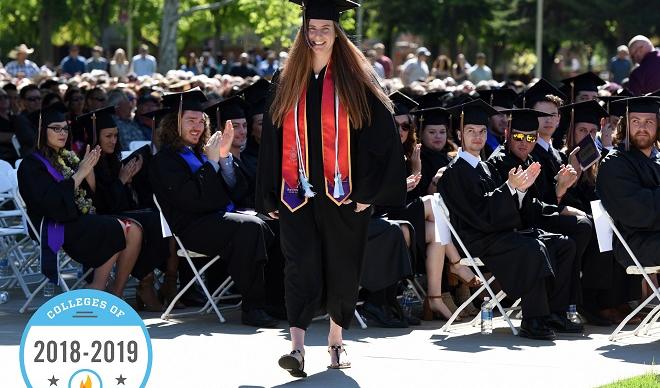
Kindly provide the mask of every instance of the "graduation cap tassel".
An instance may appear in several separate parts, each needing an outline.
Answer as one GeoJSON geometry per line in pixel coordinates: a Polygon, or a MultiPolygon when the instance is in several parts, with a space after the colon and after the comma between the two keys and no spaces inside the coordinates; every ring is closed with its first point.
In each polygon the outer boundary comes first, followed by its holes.
{"type": "Polygon", "coordinates": [[[38,128],[38,132],[37,147],[38,149],[41,145],[41,140],[40,142],[42,131],[42,111],[39,112],[38,128]]]}
{"type": "Polygon", "coordinates": [[[92,123],[92,127],[93,131],[92,136],[92,144],[94,147],[97,143],[96,121],[96,113],[93,113],[91,117],[92,123]]]}
{"type": "Polygon", "coordinates": [[[216,123],[217,131],[222,131],[221,123],[220,118],[220,110],[218,106],[216,109],[216,123]]]}
{"type": "Polygon", "coordinates": [[[182,134],[182,111],[183,95],[181,95],[180,98],[179,107],[177,115],[177,119],[178,133],[181,138],[182,134]]]}
{"type": "Polygon", "coordinates": [[[626,103],[626,129],[625,146],[625,150],[628,151],[630,150],[630,130],[629,111],[629,105],[627,101],[626,103]]]}

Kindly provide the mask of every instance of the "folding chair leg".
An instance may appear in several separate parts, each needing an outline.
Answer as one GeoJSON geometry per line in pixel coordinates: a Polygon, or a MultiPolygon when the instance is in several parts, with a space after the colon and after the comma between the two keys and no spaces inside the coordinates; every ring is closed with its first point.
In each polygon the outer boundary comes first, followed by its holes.
{"type": "MultiPolygon", "coordinates": [[[[460,305],[450,318],[441,329],[441,331],[448,331],[452,324],[457,318],[460,313],[466,308],[469,303],[472,303],[473,300],[486,289],[485,283],[465,301],[460,305]]],[[[494,280],[494,277],[488,280],[488,284],[494,280]]]]}
{"type": "Polygon", "coordinates": [[[655,294],[652,294],[643,302],[636,307],[617,327],[614,332],[610,335],[609,340],[614,342],[619,339],[633,335],[633,333],[637,332],[638,328],[642,325],[642,323],[633,331],[626,332],[620,333],[622,329],[628,322],[631,319],[640,311],[652,300],[656,297],[655,294]]]}
{"type": "Polygon", "coordinates": [[[367,328],[367,326],[362,317],[358,312],[356,309],[354,312],[354,314],[362,330],[367,328]]]}
{"type": "Polygon", "coordinates": [[[40,284],[28,297],[26,301],[23,305],[19,310],[19,313],[25,313],[25,312],[32,301],[41,291],[48,283],[51,280],[47,279],[44,279],[40,284]]]}
{"type": "Polygon", "coordinates": [[[639,335],[640,330],[642,335],[647,335],[649,331],[653,325],[660,315],[660,305],[655,306],[647,315],[642,322],[642,325],[635,331],[634,335],[639,335]]]}
{"type": "Polygon", "coordinates": [[[77,280],[71,287],[72,291],[73,290],[77,289],[80,285],[94,270],[94,268],[90,268],[85,272],[81,278],[77,279],[77,280]]]}

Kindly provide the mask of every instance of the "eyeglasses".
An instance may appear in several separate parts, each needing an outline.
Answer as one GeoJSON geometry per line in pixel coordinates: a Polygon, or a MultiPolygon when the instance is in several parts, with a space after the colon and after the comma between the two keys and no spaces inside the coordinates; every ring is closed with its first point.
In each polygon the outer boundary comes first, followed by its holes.
{"type": "Polygon", "coordinates": [[[529,143],[535,143],[537,140],[537,135],[533,134],[513,133],[512,135],[512,139],[516,141],[521,141],[525,140],[529,143]]]}
{"type": "Polygon", "coordinates": [[[69,128],[68,126],[48,126],[47,128],[58,134],[63,132],[67,132],[68,134],[69,128]]]}
{"type": "Polygon", "coordinates": [[[29,97],[27,98],[26,99],[26,100],[32,102],[36,102],[41,100],[41,97],[29,97]]]}
{"type": "Polygon", "coordinates": [[[398,126],[400,129],[406,132],[409,132],[412,128],[412,127],[411,123],[405,122],[407,123],[399,123],[398,126]]]}

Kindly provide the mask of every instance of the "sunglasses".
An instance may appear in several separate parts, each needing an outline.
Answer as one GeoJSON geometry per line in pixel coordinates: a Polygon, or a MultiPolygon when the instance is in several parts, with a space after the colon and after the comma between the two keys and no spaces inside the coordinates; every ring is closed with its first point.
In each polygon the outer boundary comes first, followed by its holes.
{"type": "Polygon", "coordinates": [[[512,139],[516,141],[521,141],[525,140],[529,143],[535,143],[537,140],[537,135],[535,134],[512,133],[512,139]]]}
{"type": "Polygon", "coordinates": [[[41,97],[28,97],[30,98],[26,98],[26,100],[32,102],[36,102],[41,100],[41,97]]]}
{"type": "Polygon", "coordinates": [[[412,124],[410,123],[401,123],[403,124],[398,124],[398,127],[402,130],[406,132],[409,132],[412,128],[412,124]]]}
{"type": "Polygon", "coordinates": [[[69,127],[67,126],[48,126],[47,128],[58,134],[64,132],[69,132],[69,127]]]}

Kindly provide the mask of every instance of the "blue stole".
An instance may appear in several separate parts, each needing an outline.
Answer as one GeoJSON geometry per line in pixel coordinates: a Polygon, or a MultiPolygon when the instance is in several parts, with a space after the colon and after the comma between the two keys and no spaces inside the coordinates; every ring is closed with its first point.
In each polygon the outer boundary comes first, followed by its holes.
{"type": "MultiPolygon", "coordinates": [[[[194,175],[202,166],[202,165],[208,161],[208,158],[203,154],[201,155],[201,159],[188,147],[184,147],[183,151],[179,153],[191,170],[194,175]]],[[[225,211],[227,212],[231,212],[235,210],[235,205],[230,201],[227,205],[225,211]]]]}
{"type": "MultiPolygon", "coordinates": [[[[60,266],[58,253],[64,242],[64,225],[48,219],[44,218],[41,224],[40,230],[41,270],[42,274],[52,282],[59,285],[59,272],[60,266]]],[[[34,156],[42,162],[53,179],[58,183],[64,180],[63,175],[43,156],[38,152],[33,152],[34,156]]]]}
{"type": "Polygon", "coordinates": [[[487,132],[487,137],[486,144],[488,144],[493,150],[498,149],[496,148],[500,146],[500,144],[496,136],[492,133],[490,129],[488,129],[487,132]]]}

